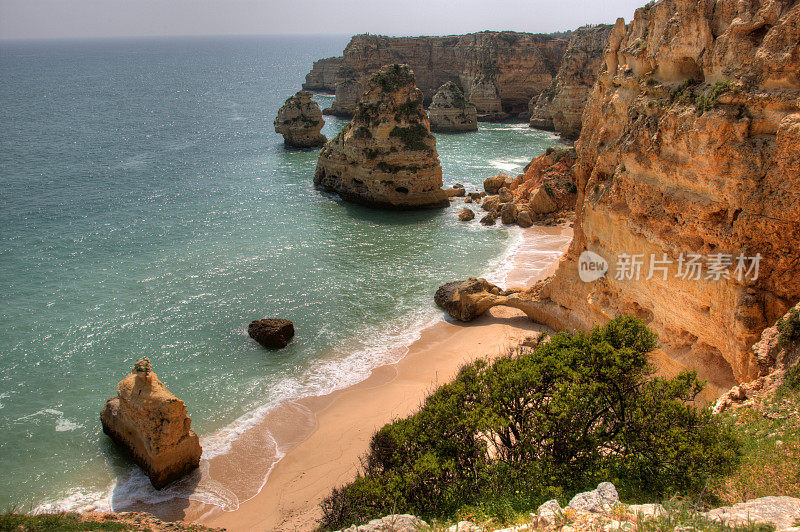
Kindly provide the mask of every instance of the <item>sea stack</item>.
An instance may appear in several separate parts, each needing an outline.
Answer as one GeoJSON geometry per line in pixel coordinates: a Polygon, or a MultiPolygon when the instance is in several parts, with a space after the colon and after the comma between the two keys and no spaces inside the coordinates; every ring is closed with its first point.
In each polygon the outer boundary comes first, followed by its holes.
{"type": "Polygon", "coordinates": [[[477,112],[475,104],[468,101],[459,87],[453,82],[447,82],[439,88],[432,100],[429,110],[430,126],[432,131],[450,132],[477,131],[477,112]]]}
{"type": "Polygon", "coordinates": [[[160,489],[198,467],[202,450],[196,433],[191,430],[191,421],[184,403],[169,391],[153,371],[148,358],[141,358],[136,362],[131,373],[117,384],[117,396],[108,399],[100,417],[104,432],[128,452],[131,457],[145,472],[156,489],[160,489]]]}
{"type": "Polygon", "coordinates": [[[288,99],[279,111],[274,123],[275,131],[284,136],[284,144],[289,147],[304,148],[319,147],[324,145],[328,139],[320,132],[325,122],[319,107],[312,97],[312,93],[307,91],[300,91],[288,99]]]}
{"type": "Polygon", "coordinates": [[[403,209],[441,207],[449,205],[447,195],[442,188],[442,171],[436,148],[436,140],[430,132],[429,120],[422,106],[423,98],[421,91],[416,87],[413,72],[407,65],[394,64],[382,68],[373,74],[358,104],[352,121],[321,150],[315,176],[315,184],[325,190],[339,194],[344,200],[373,207],[403,209]]]}

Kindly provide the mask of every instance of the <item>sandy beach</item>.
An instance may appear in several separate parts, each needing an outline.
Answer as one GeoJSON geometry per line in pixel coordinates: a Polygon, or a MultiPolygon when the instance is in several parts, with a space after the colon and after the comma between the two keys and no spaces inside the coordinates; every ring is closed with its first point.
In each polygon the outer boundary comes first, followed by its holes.
{"type": "MultiPolygon", "coordinates": [[[[260,492],[241,502],[236,510],[225,511],[216,506],[192,501],[176,517],[234,531],[255,530],[313,530],[320,515],[319,504],[334,487],[347,483],[356,475],[360,456],[364,454],[372,434],[386,423],[414,412],[426,396],[440,384],[452,379],[463,364],[480,357],[489,358],[496,357],[525,339],[547,329],[530,321],[521,312],[506,308],[496,308],[470,324],[444,320],[424,330],[419,339],[411,344],[405,357],[397,363],[377,368],[368,379],[356,385],[325,396],[309,398],[287,404],[270,414],[260,427],[256,427],[241,436],[229,453],[210,459],[209,475],[227,486],[235,486],[252,459],[265,460],[254,455],[262,448],[267,459],[274,459],[275,453],[268,446],[259,447],[259,436],[268,430],[285,454],[274,466],[260,492]]],[[[505,264],[504,282],[509,286],[527,285],[550,274],[571,237],[571,228],[533,228],[524,232],[523,240],[505,264]]],[[[238,493],[240,501],[248,494],[238,493]]]]}

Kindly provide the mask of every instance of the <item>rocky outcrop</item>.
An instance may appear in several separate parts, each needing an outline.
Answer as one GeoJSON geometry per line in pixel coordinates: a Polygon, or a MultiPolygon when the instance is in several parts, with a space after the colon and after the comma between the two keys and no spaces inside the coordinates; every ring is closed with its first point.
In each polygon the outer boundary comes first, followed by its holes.
{"type": "Polygon", "coordinates": [[[184,403],[169,391],[152,370],[149,359],[143,358],[137,361],[131,373],[117,384],[117,396],[109,398],[100,416],[104,432],[120,445],[145,472],[156,489],[160,489],[198,467],[201,453],[198,436],[191,430],[191,422],[184,403]]]}
{"type": "Polygon", "coordinates": [[[275,348],[281,348],[286,347],[295,333],[293,324],[290,320],[282,319],[264,319],[251,322],[248,328],[248,335],[264,347],[275,348]]]}
{"type": "Polygon", "coordinates": [[[756,399],[773,395],[778,388],[784,381],[788,370],[800,362],[800,304],[798,304],[771,326],[762,331],[760,339],[752,348],[752,352],[756,359],[759,369],[760,376],[752,381],[734,386],[720,397],[715,404],[714,411],[719,413],[729,409],[753,405],[756,399]]]}
{"type": "Polygon", "coordinates": [[[598,73],[603,63],[604,51],[608,43],[608,38],[613,28],[613,25],[596,25],[583,27],[574,31],[564,54],[555,82],[549,90],[544,91],[530,102],[530,126],[541,129],[558,131],[565,139],[576,139],[580,134],[582,123],[582,115],[590,92],[597,78],[598,73]]]}
{"type": "Polygon", "coordinates": [[[327,140],[325,136],[321,134],[321,130],[324,125],[321,112],[318,105],[312,98],[312,93],[307,91],[300,91],[288,99],[280,109],[274,122],[275,131],[283,136],[285,145],[293,147],[304,148],[323,146],[327,140]]]}
{"type": "Polygon", "coordinates": [[[504,224],[516,224],[524,228],[534,225],[554,225],[566,223],[573,216],[577,198],[577,190],[573,168],[577,158],[574,149],[568,148],[557,149],[551,148],[545,153],[533,159],[526,167],[525,173],[514,178],[501,174],[484,180],[484,187],[488,196],[483,200],[482,208],[493,216],[486,221],[491,225],[494,219],[500,218],[504,224]]]}
{"type": "MultiPolygon", "coordinates": [[[[336,65],[330,59],[317,62],[307,77],[305,88],[320,87],[314,90],[334,91],[337,83],[352,79],[365,84],[373,72],[387,64],[406,63],[415,71],[418,85],[426,102],[430,102],[436,90],[448,81],[457,83],[468,99],[477,105],[477,113],[485,119],[495,119],[522,114],[528,116],[528,102],[551,85],[556,77],[568,40],[560,37],[511,32],[483,32],[466,35],[439,37],[389,37],[374,35],[356,35],[345,48],[332,81],[328,72],[336,65]],[[323,87],[321,80],[327,80],[323,87]]],[[[349,108],[351,115],[356,107],[339,100],[338,93],[334,107],[341,111],[349,108]]]]}
{"type": "Polygon", "coordinates": [[[335,98],[330,108],[327,108],[322,112],[327,115],[346,117],[352,117],[358,102],[364,91],[364,85],[360,82],[354,79],[348,79],[338,82],[335,86],[335,98]]]}
{"type": "Polygon", "coordinates": [[[436,131],[449,132],[472,131],[477,131],[477,113],[475,104],[466,100],[463,93],[454,82],[447,82],[437,91],[428,110],[431,130],[436,131]]]}
{"type": "Polygon", "coordinates": [[[311,71],[306,75],[305,82],[301,85],[304,90],[323,92],[334,92],[337,81],[337,73],[343,62],[342,57],[330,57],[315,61],[311,71]]]}
{"type": "Polygon", "coordinates": [[[436,148],[435,138],[431,135],[427,116],[422,106],[422,95],[415,85],[414,74],[407,65],[390,65],[379,70],[370,79],[351,122],[321,150],[315,175],[315,184],[328,191],[337,193],[345,200],[375,207],[404,209],[448,206],[448,194],[442,188],[442,172],[436,148]]]}
{"type": "Polygon", "coordinates": [[[796,530],[796,524],[800,516],[800,499],[784,496],[769,496],[712,510],[705,514],[709,519],[723,524],[728,527],[753,527],[753,525],[773,525],[776,531],[796,530]]]}
{"type": "Polygon", "coordinates": [[[751,380],[763,372],[750,348],[759,339],[761,332],[800,299],[800,34],[800,2],[733,0],[699,3],[686,0],[663,0],[638,10],[629,28],[620,20],[610,35],[604,66],[587,104],[574,170],[578,191],[574,240],[554,276],[528,291],[529,316],[556,329],[587,329],[623,314],[640,316],[658,334],[664,354],[721,389],[751,380]],[[581,281],[581,255],[588,250],[609,262],[609,274],[589,282],[581,281]]]}
{"type": "Polygon", "coordinates": [[[382,518],[373,520],[363,525],[354,525],[348,528],[341,530],[337,532],[416,532],[422,529],[428,528],[428,524],[421,519],[415,516],[407,514],[398,514],[394,515],[389,515],[382,518]]]}

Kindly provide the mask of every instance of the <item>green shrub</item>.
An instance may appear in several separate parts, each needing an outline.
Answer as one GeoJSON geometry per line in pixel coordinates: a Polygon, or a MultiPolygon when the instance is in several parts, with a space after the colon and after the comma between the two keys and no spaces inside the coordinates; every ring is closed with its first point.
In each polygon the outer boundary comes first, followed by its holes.
{"type": "Polygon", "coordinates": [[[421,151],[430,150],[430,148],[426,142],[429,138],[430,134],[424,125],[418,123],[408,127],[395,126],[388,136],[398,138],[402,141],[405,148],[411,150],[417,150],[421,151]]]}
{"type": "Polygon", "coordinates": [[[779,338],[782,343],[790,343],[800,340],[800,311],[797,309],[792,309],[785,317],[780,319],[777,323],[776,326],[780,334],[779,338]]]}
{"type": "Polygon", "coordinates": [[[383,91],[389,92],[394,91],[403,86],[410,85],[415,85],[415,81],[413,73],[408,65],[393,64],[375,72],[371,77],[371,81],[379,85],[383,91]]]}
{"type": "Polygon", "coordinates": [[[133,526],[117,522],[109,521],[103,522],[84,518],[78,513],[61,513],[30,515],[8,511],[0,514],[0,530],[7,531],[32,532],[59,531],[120,531],[134,530],[133,526]]]}
{"type": "Polygon", "coordinates": [[[689,404],[704,386],[693,373],[683,373],[669,380],[653,378],[647,355],[656,347],[656,336],[638,318],[619,318],[589,333],[561,333],[531,352],[515,351],[490,363],[480,360],[463,367],[454,381],[444,385],[427,398],[417,413],[384,426],[372,438],[361,476],[350,484],[334,491],[323,504],[323,528],[338,529],[398,510],[429,518],[449,518],[465,507],[480,508],[502,521],[517,511],[530,510],[550,498],[572,494],[606,480],[614,482],[624,495],[657,498],[671,493],[697,493],[711,476],[727,474],[738,457],[738,447],[729,430],[706,410],[699,410],[689,404]]]}

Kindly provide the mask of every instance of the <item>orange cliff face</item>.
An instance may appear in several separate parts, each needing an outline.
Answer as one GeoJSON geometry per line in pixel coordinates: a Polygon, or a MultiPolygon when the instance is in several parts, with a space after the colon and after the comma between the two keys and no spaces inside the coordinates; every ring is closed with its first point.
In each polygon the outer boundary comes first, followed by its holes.
{"type": "Polygon", "coordinates": [[[751,348],[761,332],[800,299],[800,1],[719,0],[703,3],[686,0],[665,0],[638,10],[628,30],[620,20],[611,35],[603,69],[585,110],[583,132],[576,145],[578,161],[575,167],[579,193],[574,242],[554,277],[536,289],[551,326],[588,328],[625,313],[643,317],[658,334],[664,353],[720,386],[751,380],[761,372],[751,348]],[[579,277],[580,254],[588,250],[603,256],[613,268],[604,279],[585,284],[579,277]],[[644,256],[643,274],[637,279],[615,273],[614,264],[621,254],[644,256]],[[700,279],[678,277],[679,259],[701,254],[705,268],[700,279]],[[709,264],[717,254],[735,257],[726,277],[710,278],[709,264]],[[646,281],[651,256],[671,261],[664,281],[661,271],[646,281]],[[739,279],[735,271],[738,256],[762,258],[746,261],[747,269],[759,264],[758,276],[753,270],[739,279]]]}
{"type": "Polygon", "coordinates": [[[353,37],[340,58],[330,58],[318,61],[306,78],[305,89],[336,92],[337,96],[330,113],[346,116],[355,113],[354,87],[364,86],[373,72],[388,64],[406,63],[414,70],[418,85],[426,101],[430,101],[437,90],[448,81],[456,82],[469,100],[476,105],[479,119],[499,119],[520,114],[527,115],[527,107],[530,100],[552,85],[559,68],[567,43],[567,39],[544,35],[512,32],[486,32],[457,36],[435,37],[388,37],[376,35],[358,35],[353,37]]]}
{"type": "Polygon", "coordinates": [[[603,67],[587,103],[573,171],[578,191],[573,241],[554,276],[523,292],[505,293],[483,282],[465,282],[463,291],[451,284],[444,307],[457,318],[497,304],[518,307],[534,320],[557,329],[588,329],[621,315],[638,315],[659,335],[661,350],[656,356],[662,367],[695,369],[718,393],[738,382],[748,382],[770,371],[751,349],[762,333],[800,299],[800,1],[726,0],[700,3],[689,0],[663,0],[638,10],[629,28],[620,19],[610,34],[603,67]]]}

